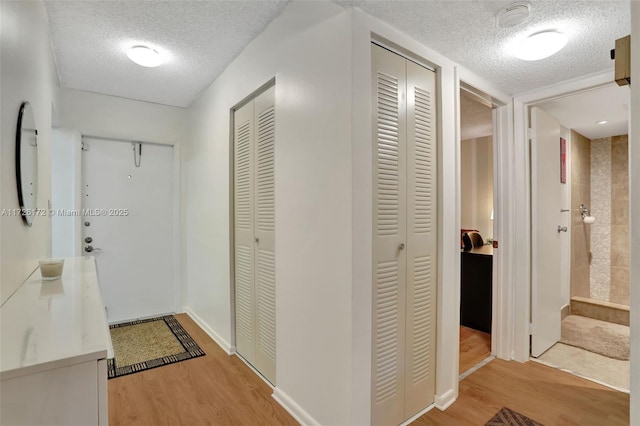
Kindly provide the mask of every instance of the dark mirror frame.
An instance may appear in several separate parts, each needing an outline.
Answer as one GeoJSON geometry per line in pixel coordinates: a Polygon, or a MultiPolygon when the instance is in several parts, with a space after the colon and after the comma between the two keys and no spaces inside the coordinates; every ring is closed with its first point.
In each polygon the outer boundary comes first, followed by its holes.
{"type": "MultiPolygon", "coordinates": [[[[34,217],[33,212],[27,212],[25,206],[22,183],[21,151],[22,137],[22,126],[26,108],[30,106],[29,102],[23,102],[20,107],[17,123],[16,135],[15,158],[16,180],[17,184],[18,200],[21,212],[22,219],[27,226],[32,226],[34,217]]],[[[35,131],[36,139],[38,134],[38,133],[36,128],[35,131]]],[[[31,114],[33,118],[33,111],[31,108],[31,114]]],[[[36,142],[36,150],[37,148],[37,140],[36,142]]]]}

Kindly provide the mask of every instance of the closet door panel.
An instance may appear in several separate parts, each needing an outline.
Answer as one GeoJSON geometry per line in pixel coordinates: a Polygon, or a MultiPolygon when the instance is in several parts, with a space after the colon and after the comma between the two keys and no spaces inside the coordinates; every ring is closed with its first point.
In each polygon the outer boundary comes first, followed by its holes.
{"type": "Polygon", "coordinates": [[[374,283],[373,296],[373,352],[372,375],[373,379],[372,410],[372,423],[383,425],[401,423],[404,418],[404,366],[405,324],[404,318],[405,302],[406,258],[405,254],[406,240],[406,157],[406,65],[404,59],[376,45],[372,45],[372,79],[374,126],[373,132],[375,140],[373,164],[374,177],[373,206],[374,210],[373,233],[374,237],[373,270],[374,283]]]}
{"type": "Polygon", "coordinates": [[[434,399],[435,387],[436,301],[437,229],[437,174],[436,167],[437,161],[436,142],[435,73],[407,60],[407,264],[406,335],[405,418],[411,417],[432,403],[434,399]]]}
{"type": "Polygon", "coordinates": [[[275,156],[275,87],[272,87],[255,98],[255,113],[254,117],[256,146],[255,153],[255,230],[257,254],[255,266],[256,276],[257,311],[256,333],[257,337],[256,348],[256,367],[271,383],[275,383],[276,369],[276,328],[275,305],[275,156]]]}
{"type": "Polygon", "coordinates": [[[249,102],[234,113],[234,186],[235,278],[235,309],[236,331],[236,350],[250,363],[255,363],[255,317],[254,266],[255,262],[254,247],[254,191],[253,187],[254,175],[253,156],[254,134],[253,117],[254,113],[253,102],[249,102]]]}

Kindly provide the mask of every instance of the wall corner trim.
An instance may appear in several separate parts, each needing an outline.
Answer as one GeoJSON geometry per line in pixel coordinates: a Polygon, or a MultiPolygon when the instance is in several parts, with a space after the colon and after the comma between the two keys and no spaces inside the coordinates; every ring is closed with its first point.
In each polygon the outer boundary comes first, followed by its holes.
{"type": "Polygon", "coordinates": [[[449,407],[457,400],[457,396],[454,389],[450,389],[441,395],[436,395],[434,404],[436,408],[442,411],[446,410],[449,407]]]}
{"type": "Polygon", "coordinates": [[[184,312],[199,326],[229,355],[233,355],[235,352],[235,347],[232,346],[209,326],[204,320],[200,317],[189,307],[185,307],[184,312]]]}
{"type": "Polygon", "coordinates": [[[272,396],[286,411],[294,417],[294,419],[304,426],[320,426],[320,423],[317,421],[299,405],[290,397],[279,388],[275,386],[272,396]]]}

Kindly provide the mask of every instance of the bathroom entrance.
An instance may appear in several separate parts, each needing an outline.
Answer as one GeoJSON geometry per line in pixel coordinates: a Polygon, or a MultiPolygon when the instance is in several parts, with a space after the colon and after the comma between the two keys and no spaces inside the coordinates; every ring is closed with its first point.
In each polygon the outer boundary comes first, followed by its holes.
{"type": "Polygon", "coordinates": [[[629,269],[628,109],[629,89],[610,83],[588,90],[530,105],[529,120],[531,127],[531,189],[532,258],[531,355],[538,361],[577,374],[622,390],[629,391],[629,269]]]}

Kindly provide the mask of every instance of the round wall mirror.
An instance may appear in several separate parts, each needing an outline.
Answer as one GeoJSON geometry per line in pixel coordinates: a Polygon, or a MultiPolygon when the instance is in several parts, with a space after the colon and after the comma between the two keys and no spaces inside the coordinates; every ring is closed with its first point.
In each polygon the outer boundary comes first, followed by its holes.
{"type": "Polygon", "coordinates": [[[29,102],[24,102],[20,108],[17,125],[16,138],[16,175],[19,205],[21,210],[21,214],[23,219],[28,226],[31,226],[36,214],[38,171],[37,131],[32,109],[29,102]]]}

